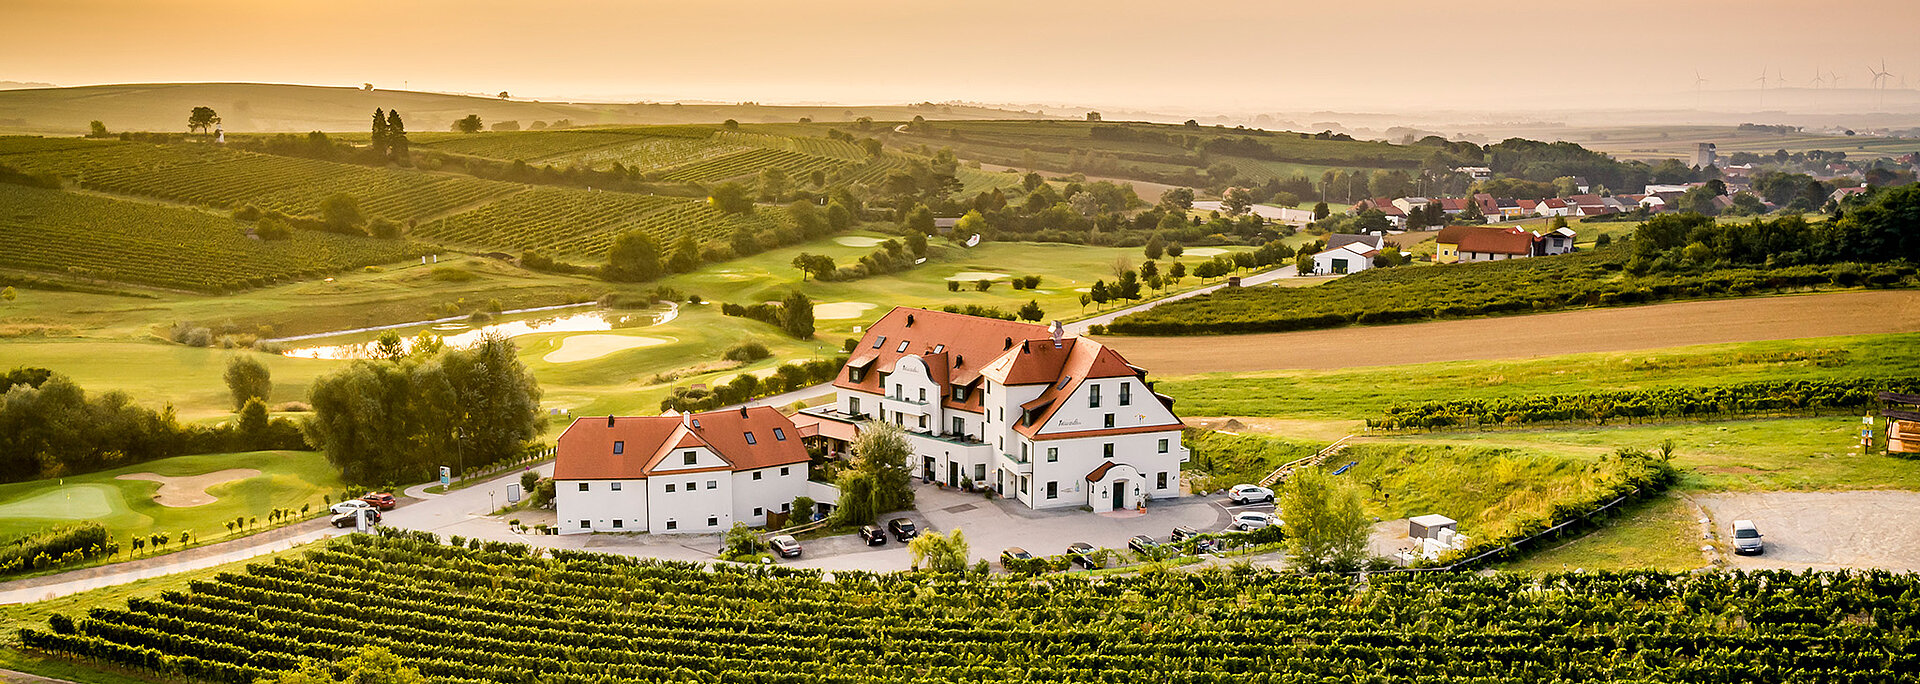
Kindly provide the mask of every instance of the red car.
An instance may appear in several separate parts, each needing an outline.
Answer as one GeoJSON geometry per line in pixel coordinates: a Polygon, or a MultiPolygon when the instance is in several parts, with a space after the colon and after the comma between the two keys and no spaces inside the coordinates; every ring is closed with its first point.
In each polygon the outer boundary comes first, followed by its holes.
{"type": "Polygon", "coordinates": [[[371,493],[361,498],[361,500],[382,511],[391,510],[396,507],[397,502],[394,496],[389,493],[371,493]]]}

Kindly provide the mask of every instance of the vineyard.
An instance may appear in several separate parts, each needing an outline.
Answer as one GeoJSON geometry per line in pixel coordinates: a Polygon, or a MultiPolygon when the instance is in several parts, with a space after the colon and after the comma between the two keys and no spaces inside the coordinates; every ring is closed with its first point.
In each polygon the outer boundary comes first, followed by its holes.
{"type": "Polygon", "coordinates": [[[1858,410],[1876,406],[1876,392],[1920,393],[1920,377],[1874,378],[1869,379],[1764,381],[1725,385],[1520,396],[1491,399],[1459,399],[1389,406],[1384,417],[1366,420],[1370,429],[1432,429],[1456,427],[1490,427],[1576,421],[1603,424],[1614,419],[1628,423],[1639,421],[1710,418],[1765,414],[1792,414],[1858,410]]]}
{"type": "Polygon", "coordinates": [[[303,659],[336,660],[369,645],[386,647],[433,683],[544,682],[568,684],[610,681],[849,682],[1785,682],[1796,681],[1898,682],[1919,670],[1920,576],[1882,572],[1661,574],[1653,572],[1483,576],[1465,573],[1387,574],[1360,579],[1221,569],[1092,579],[1059,574],[1032,579],[794,571],[697,565],[563,550],[543,559],[523,545],[475,542],[470,550],[399,535],[351,535],[300,558],[249,566],[248,570],[80,616],[55,616],[45,629],[21,630],[23,646],[190,680],[241,683],[295,669],[303,659]]]}
{"type": "Polygon", "coordinates": [[[750,148],[671,169],[664,174],[665,180],[701,183],[708,183],[736,179],[746,179],[767,169],[780,169],[793,178],[804,178],[813,171],[820,170],[830,174],[849,163],[841,160],[770,148],[750,148]]]}
{"type": "Polygon", "coordinates": [[[1687,298],[1752,295],[1800,290],[1833,284],[1895,286],[1911,282],[1916,269],[1906,265],[1831,264],[1771,269],[1732,268],[1673,274],[1625,275],[1625,250],[1601,250],[1551,257],[1462,264],[1371,269],[1311,288],[1272,287],[1228,288],[1121,317],[1106,328],[1109,333],[1140,335],[1177,335],[1273,332],[1547,310],[1592,306],[1613,306],[1687,298]]]}
{"type": "Polygon", "coordinates": [[[424,149],[498,159],[535,161],[585,150],[631,142],[635,136],[626,133],[600,130],[555,130],[545,131],[476,133],[436,136],[417,146],[424,149]]]}
{"type": "Polygon", "coordinates": [[[616,163],[628,168],[646,171],[656,171],[695,163],[714,157],[742,151],[749,148],[716,142],[704,138],[680,137],[626,136],[627,140],[619,144],[543,158],[542,163],[566,166],[576,165],[597,170],[606,170],[616,163]]]}
{"type": "Polygon", "coordinates": [[[611,192],[600,192],[555,188],[536,188],[445,219],[422,224],[413,233],[424,239],[501,249],[542,251],[550,255],[603,256],[616,233],[643,229],[662,245],[669,244],[683,234],[691,234],[698,242],[726,238],[738,225],[757,230],[774,227],[774,220],[758,213],[748,217],[724,215],[702,200],[611,192]]]}
{"type": "Polygon", "coordinates": [[[403,221],[426,218],[519,191],[523,186],[462,176],[373,168],[308,159],[241,152],[208,145],[162,145],[110,142],[41,149],[42,143],[19,143],[27,139],[11,138],[0,141],[0,161],[25,171],[48,172],[78,179],[81,187],[111,193],[141,196],[219,208],[236,208],[246,205],[296,214],[316,214],[323,199],[340,192],[355,197],[367,214],[403,221]]]}
{"type": "Polygon", "coordinates": [[[261,241],[246,236],[246,224],[204,212],[10,185],[0,185],[0,250],[0,267],[22,269],[207,292],[230,291],[369,265],[405,260],[418,253],[409,243],[298,230],[288,241],[261,241]]]}

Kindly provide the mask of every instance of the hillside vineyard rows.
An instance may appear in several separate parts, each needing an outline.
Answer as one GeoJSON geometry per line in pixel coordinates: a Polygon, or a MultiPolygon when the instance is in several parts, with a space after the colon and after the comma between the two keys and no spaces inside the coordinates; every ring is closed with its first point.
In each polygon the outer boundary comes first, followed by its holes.
{"type": "Polygon", "coordinates": [[[1652,572],[1549,575],[1391,574],[1361,578],[1276,574],[1248,569],[1090,579],[1057,575],[1028,580],[840,572],[827,579],[812,571],[721,567],[563,551],[555,558],[532,558],[524,546],[492,543],[480,551],[396,535],[354,535],[299,559],[282,560],[129,603],[126,609],[99,608],[21,632],[25,645],[177,676],[237,683],[296,668],[302,658],[339,659],[365,645],[385,646],[434,682],[734,681],[739,682],[1075,681],[1208,682],[1670,682],[1903,681],[1920,668],[1915,638],[1920,577],[1882,572],[1664,574],[1652,572]]]}
{"type": "Polygon", "coordinates": [[[616,234],[629,230],[643,230],[665,245],[685,234],[699,241],[723,239],[738,227],[758,230],[774,228],[779,212],[756,210],[752,215],[726,215],[701,200],[558,188],[536,188],[445,219],[422,224],[414,233],[420,237],[444,242],[515,250],[535,249],[551,253],[592,257],[604,254],[616,234]]]}
{"type": "Polygon", "coordinates": [[[424,251],[419,244],[310,231],[297,231],[286,241],[261,241],[246,236],[247,224],[198,211],[0,183],[0,260],[0,266],[206,292],[224,292],[363,266],[404,260],[424,251]]]}

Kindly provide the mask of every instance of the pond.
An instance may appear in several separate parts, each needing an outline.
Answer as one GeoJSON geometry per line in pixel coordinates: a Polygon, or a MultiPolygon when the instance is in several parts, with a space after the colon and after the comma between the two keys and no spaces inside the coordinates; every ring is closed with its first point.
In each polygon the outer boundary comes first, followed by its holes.
{"type": "Polygon", "coordinates": [[[677,317],[678,307],[670,303],[661,303],[646,309],[602,309],[593,304],[586,304],[511,311],[495,315],[484,323],[476,324],[463,317],[331,332],[277,340],[287,346],[281,353],[287,357],[319,359],[346,359],[375,358],[373,343],[388,330],[398,333],[407,349],[411,349],[414,337],[422,332],[432,332],[451,348],[472,345],[490,333],[509,338],[538,333],[591,332],[645,328],[667,323],[677,317]]]}

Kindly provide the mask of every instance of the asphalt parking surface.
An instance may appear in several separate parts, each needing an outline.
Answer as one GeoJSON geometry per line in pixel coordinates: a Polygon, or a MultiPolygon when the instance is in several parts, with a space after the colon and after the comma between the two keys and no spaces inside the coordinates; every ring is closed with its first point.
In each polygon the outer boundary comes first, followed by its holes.
{"type": "Polygon", "coordinates": [[[1697,495],[1695,499],[1709,511],[1718,538],[1713,543],[1732,567],[1743,569],[1814,569],[1873,568],[1920,572],[1920,492],[1878,490],[1837,492],[1764,492],[1697,495]],[[1732,525],[1735,520],[1752,520],[1763,536],[1764,553],[1750,557],[1732,554],[1732,525]]]}

